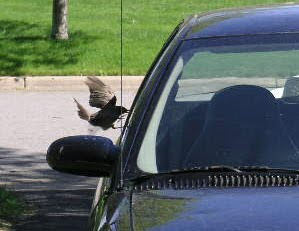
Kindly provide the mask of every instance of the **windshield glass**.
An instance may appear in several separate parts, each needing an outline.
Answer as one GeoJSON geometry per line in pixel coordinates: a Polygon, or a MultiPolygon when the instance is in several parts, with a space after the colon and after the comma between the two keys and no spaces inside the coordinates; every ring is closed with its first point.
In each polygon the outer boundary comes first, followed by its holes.
{"type": "Polygon", "coordinates": [[[188,40],[183,42],[166,75],[167,80],[154,110],[143,140],[137,159],[137,165],[140,170],[150,173],[165,172],[180,169],[220,165],[239,166],[264,166],[299,169],[299,40],[298,35],[287,34],[283,35],[264,35],[188,40]]]}

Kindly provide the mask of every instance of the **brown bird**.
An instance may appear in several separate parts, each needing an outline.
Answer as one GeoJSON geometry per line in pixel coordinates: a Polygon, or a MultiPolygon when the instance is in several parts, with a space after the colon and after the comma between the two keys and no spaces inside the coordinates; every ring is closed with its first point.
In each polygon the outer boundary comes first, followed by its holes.
{"type": "Polygon", "coordinates": [[[114,93],[110,87],[104,83],[97,77],[87,77],[86,84],[89,88],[90,93],[89,104],[90,106],[100,108],[101,110],[95,113],[91,114],[74,98],[75,103],[77,104],[78,112],[79,117],[84,120],[87,120],[91,125],[100,127],[104,130],[111,128],[116,128],[114,124],[116,120],[120,119],[123,115],[129,112],[129,110],[122,106],[116,106],[117,99],[114,93]]]}

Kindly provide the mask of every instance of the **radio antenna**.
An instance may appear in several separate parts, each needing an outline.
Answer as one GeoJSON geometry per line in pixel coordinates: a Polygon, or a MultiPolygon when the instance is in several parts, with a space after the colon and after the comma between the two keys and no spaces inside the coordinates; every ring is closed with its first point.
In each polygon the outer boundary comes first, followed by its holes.
{"type": "MultiPolygon", "coordinates": [[[[120,91],[121,111],[121,115],[122,115],[123,97],[123,0],[120,0],[120,83],[121,81],[120,91]]],[[[120,169],[121,173],[120,186],[123,187],[123,155],[121,150],[120,163],[120,169]]],[[[120,120],[121,124],[121,128],[120,141],[122,140],[123,132],[123,120],[121,116],[120,120]]]]}

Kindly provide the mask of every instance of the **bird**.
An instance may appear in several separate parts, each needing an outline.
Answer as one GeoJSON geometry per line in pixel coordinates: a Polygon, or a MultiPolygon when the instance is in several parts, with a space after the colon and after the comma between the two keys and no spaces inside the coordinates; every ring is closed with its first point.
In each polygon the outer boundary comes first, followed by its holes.
{"type": "Polygon", "coordinates": [[[77,111],[80,118],[87,121],[94,126],[100,127],[104,130],[111,128],[116,129],[116,128],[114,123],[119,119],[123,118],[124,114],[128,114],[129,110],[122,106],[116,106],[117,99],[114,93],[111,88],[98,78],[93,76],[88,76],[85,82],[89,89],[90,94],[89,99],[89,105],[94,107],[102,109],[95,113],[89,113],[74,97],[73,99],[77,106],[77,111]]]}

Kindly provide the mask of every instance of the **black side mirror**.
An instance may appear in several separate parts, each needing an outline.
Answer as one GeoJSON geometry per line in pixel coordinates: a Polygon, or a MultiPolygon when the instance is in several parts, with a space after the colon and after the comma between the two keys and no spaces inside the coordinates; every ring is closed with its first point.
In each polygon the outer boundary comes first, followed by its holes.
{"type": "Polygon", "coordinates": [[[115,166],[115,163],[119,156],[120,150],[117,146],[115,146],[111,140],[107,138],[98,136],[93,136],[82,135],[78,136],[74,136],[66,137],[59,139],[55,141],[49,146],[47,154],[47,161],[50,167],[54,168],[53,169],[61,172],[87,176],[95,176],[102,177],[109,176],[115,166]]]}

